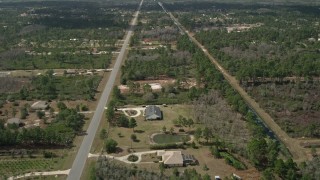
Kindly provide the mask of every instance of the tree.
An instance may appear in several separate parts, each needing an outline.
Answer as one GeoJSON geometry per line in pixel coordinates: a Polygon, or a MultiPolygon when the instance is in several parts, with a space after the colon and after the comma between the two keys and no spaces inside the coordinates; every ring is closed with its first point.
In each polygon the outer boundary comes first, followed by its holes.
{"type": "Polygon", "coordinates": [[[131,140],[135,142],[137,141],[137,137],[136,134],[131,134],[131,140]]]}
{"type": "Polygon", "coordinates": [[[209,140],[212,136],[211,130],[207,127],[206,126],[202,132],[202,136],[204,137],[205,140],[206,138],[207,144],[209,140]]]}
{"type": "Polygon", "coordinates": [[[20,109],[20,118],[22,119],[26,119],[27,115],[28,117],[28,112],[26,108],[24,107],[20,109]]]}
{"type": "Polygon", "coordinates": [[[100,138],[101,139],[105,139],[107,136],[107,130],[103,128],[100,132],[100,136],[99,134],[100,138]]]}
{"type": "Polygon", "coordinates": [[[15,109],[13,106],[12,111],[12,116],[15,117],[17,113],[16,107],[15,109]]]}
{"type": "Polygon", "coordinates": [[[106,142],[106,149],[107,153],[115,153],[117,148],[118,143],[114,140],[112,139],[107,139],[106,142]]]}
{"type": "Polygon", "coordinates": [[[128,118],[124,115],[122,114],[117,120],[117,126],[122,127],[129,127],[129,122],[128,118]]]}
{"type": "Polygon", "coordinates": [[[218,158],[222,158],[221,157],[219,150],[216,146],[213,146],[209,149],[211,150],[211,154],[215,156],[213,157],[220,159],[218,158]]]}
{"type": "Polygon", "coordinates": [[[151,92],[147,92],[147,93],[143,95],[143,100],[147,102],[153,101],[155,99],[155,95],[151,92]]]}
{"type": "Polygon", "coordinates": [[[112,93],[113,97],[117,100],[120,100],[122,98],[120,89],[116,86],[114,86],[112,93]]]}
{"type": "Polygon", "coordinates": [[[194,123],[193,119],[189,118],[187,121],[187,126],[189,127],[189,131],[190,129],[194,124],[194,123]]]}
{"type": "Polygon", "coordinates": [[[199,126],[195,131],[194,135],[195,139],[199,142],[199,141],[202,136],[202,130],[199,126]]]}
{"type": "Polygon", "coordinates": [[[147,84],[146,83],[143,87],[144,93],[151,93],[152,91],[151,85],[147,84]]]}
{"type": "Polygon", "coordinates": [[[171,135],[172,134],[174,133],[174,128],[172,126],[169,131],[171,135]]]}
{"type": "Polygon", "coordinates": [[[166,126],[163,126],[162,130],[165,134],[166,132],[166,126]]]}
{"type": "Polygon", "coordinates": [[[136,118],[130,118],[129,123],[129,128],[132,128],[133,130],[134,133],[134,129],[137,125],[137,123],[135,119],[136,118]]]}
{"type": "Polygon", "coordinates": [[[23,86],[19,93],[21,99],[24,100],[29,96],[29,92],[25,86],[23,86]]]}
{"type": "Polygon", "coordinates": [[[57,103],[57,106],[59,110],[60,111],[61,111],[67,108],[67,106],[65,105],[66,104],[60,101],[57,103]]]}
{"type": "Polygon", "coordinates": [[[205,180],[211,180],[211,178],[208,174],[204,174],[202,179],[205,180]]]}
{"type": "Polygon", "coordinates": [[[267,144],[265,140],[266,139],[257,139],[255,138],[249,142],[247,146],[247,150],[249,158],[258,169],[265,169],[266,165],[268,164],[267,153],[267,144]]]}
{"type": "Polygon", "coordinates": [[[165,166],[163,162],[162,162],[160,163],[159,164],[160,174],[163,174],[165,170],[165,166]]]}
{"type": "Polygon", "coordinates": [[[42,111],[37,111],[37,116],[40,120],[41,119],[45,116],[45,113],[42,111]]]}

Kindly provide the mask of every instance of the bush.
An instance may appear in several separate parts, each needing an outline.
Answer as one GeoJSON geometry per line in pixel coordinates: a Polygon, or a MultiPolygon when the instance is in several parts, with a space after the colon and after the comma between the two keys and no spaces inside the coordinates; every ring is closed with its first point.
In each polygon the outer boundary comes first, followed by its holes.
{"type": "Polygon", "coordinates": [[[132,156],[131,154],[128,158],[128,161],[133,162],[139,161],[137,160],[139,159],[138,156],[132,154],[132,156]]]}
{"type": "Polygon", "coordinates": [[[52,152],[43,151],[43,157],[46,158],[53,158],[58,156],[52,152]]]}
{"type": "Polygon", "coordinates": [[[41,119],[45,116],[45,112],[41,111],[37,111],[37,116],[40,120],[41,119]]]}
{"type": "Polygon", "coordinates": [[[220,155],[225,159],[226,163],[234,167],[239,170],[243,170],[247,169],[246,165],[240,161],[230,154],[226,152],[221,152],[220,155]]]}
{"type": "Polygon", "coordinates": [[[182,148],[182,149],[184,148],[183,144],[178,144],[173,143],[169,144],[155,144],[150,146],[150,149],[156,150],[159,149],[177,149],[182,148]]]}
{"type": "Polygon", "coordinates": [[[106,149],[107,153],[115,153],[117,148],[118,143],[116,141],[112,139],[108,139],[106,142],[106,149]]]}
{"type": "Polygon", "coordinates": [[[88,111],[89,110],[88,106],[84,105],[81,106],[81,111],[88,111]]]}
{"type": "Polygon", "coordinates": [[[2,100],[0,100],[0,107],[1,109],[4,105],[6,103],[2,100]]]}

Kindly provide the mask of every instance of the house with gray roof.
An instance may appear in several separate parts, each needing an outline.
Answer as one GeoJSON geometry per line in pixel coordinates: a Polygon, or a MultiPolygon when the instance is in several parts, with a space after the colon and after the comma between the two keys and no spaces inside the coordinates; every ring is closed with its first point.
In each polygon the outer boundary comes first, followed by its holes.
{"type": "Polygon", "coordinates": [[[158,107],[154,105],[149,105],[151,106],[147,106],[145,110],[145,119],[148,120],[161,120],[162,118],[162,113],[159,107],[158,107]]]}

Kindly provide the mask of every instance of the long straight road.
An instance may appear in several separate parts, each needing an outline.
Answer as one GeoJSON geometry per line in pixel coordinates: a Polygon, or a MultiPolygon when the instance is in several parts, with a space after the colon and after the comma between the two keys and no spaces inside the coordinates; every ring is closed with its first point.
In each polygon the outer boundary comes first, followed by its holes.
{"type": "MultiPolygon", "coordinates": [[[[261,118],[264,122],[275,134],[289,150],[292,155],[294,160],[298,162],[304,161],[310,159],[310,157],[308,154],[308,150],[302,147],[300,144],[302,141],[292,138],[284,131],[280,127],[264,109],[260,107],[258,103],[251,97],[247,93],[240,85],[234,76],[230,75],[228,71],[223,68],[219,63],[208,51],[200,42],[193,37],[187,29],[183,26],[179,22],[172,14],[172,13],[166,10],[162,3],[158,2],[159,6],[161,6],[164,12],[168,14],[178,27],[186,33],[191,41],[198,46],[211,61],[216,67],[223,75],[228,82],[242,97],[246,102],[261,118]]],[[[308,143],[308,140],[303,141],[308,143]]],[[[319,140],[313,140],[317,142],[319,140]]]]}
{"type": "Polygon", "coordinates": [[[108,81],[106,85],[100,98],[94,114],[89,126],[87,130],[87,135],[85,136],[74,161],[67,179],[70,180],[79,180],[82,174],[85,164],[93,142],[96,133],[103,115],[104,109],[109,97],[111,92],[118,72],[122,63],[126,49],[128,46],[130,38],[134,30],[134,25],[136,25],[138,16],[140,12],[141,7],[143,3],[143,0],[141,0],[138,9],[134,15],[134,17],[130,25],[130,27],[125,37],[125,40],[123,44],[120,52],[116,60],[116,62],[111,73],[108,81]]]}

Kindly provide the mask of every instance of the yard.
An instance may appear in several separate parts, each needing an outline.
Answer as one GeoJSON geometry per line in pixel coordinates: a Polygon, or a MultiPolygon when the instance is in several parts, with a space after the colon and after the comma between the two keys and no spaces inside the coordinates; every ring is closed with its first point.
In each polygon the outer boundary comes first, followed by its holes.
{"type": "MultiPolygon", "coordinates": [[[[122,153],[116,154],[116,156],[121,156],[127,153],[126,149],[133,148],[133,150],[141,151],[145,150],[149,150],[150,144],[150,137],[152,134],[161,132],[164,126],[165,126],[168,131],[172,126],[175,132],[179,132],[177,128],[175,128],[172,121],[178,118],[180,114],[185,117],[192,117],[191,105],[169,105],[168,107],[160,106],[160,108],[163,114],[163,120],[145,121],[144,117],[141,115],[135,118],[137,122],[137,127],[134,128],[135,132],[131,129],[120,127],[110,127],[106,124],[103,128],[107,129],[108,133],[108,137],[112,138],[118,142],[118,146],[123,150],[122,153]],[[131,138],[131,134],[136,134],[138,141],[132,142],[131,138]]],[[[94,147],[93,153],[99,153],[103,147],[103,142],[100,138],[96,138],[94,144],[98,145],[94,147]]]]}

